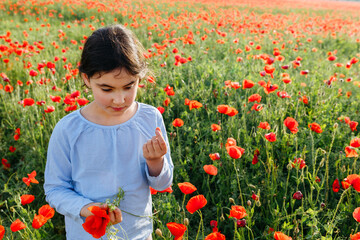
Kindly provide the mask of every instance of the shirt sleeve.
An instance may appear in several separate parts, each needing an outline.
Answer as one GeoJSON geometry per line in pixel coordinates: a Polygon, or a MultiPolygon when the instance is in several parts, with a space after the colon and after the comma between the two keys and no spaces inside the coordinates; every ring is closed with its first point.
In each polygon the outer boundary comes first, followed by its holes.
{"type": "Polygon", "coordinates": [[[71,138],[65,134],[66,130],[61,124],[57,124],[52,133],[49,143],[47,155],[47,161],[45,171],[45,179],[44,188],[46,197],[46,201],[60,213],[71,218],[80,223],[83,223],[83,218],[80,217],[80,211],[83,206],[92,202],[91,200],[84,197],[75,192],[73,187],[71,174],[72,170],[70,155],[71,147],[70,140],[71,138]]]}
{"type": "Polygon", "coordinates": [[[171,157],[171,152],[166,130],[162,116],[160,112],[156,109],[155,111],[156,113],[157,127],[159,127],[160,128],[166,143],[168,151],[167,152],[164,157],[164,160],[162,169],[159,175],[155,177],[149,175],[149,170],[147,164],[145,169],[147,178],[150,186],[156,190],[161,191],[171,186],[173,179],[173,163],[171,157]]]}

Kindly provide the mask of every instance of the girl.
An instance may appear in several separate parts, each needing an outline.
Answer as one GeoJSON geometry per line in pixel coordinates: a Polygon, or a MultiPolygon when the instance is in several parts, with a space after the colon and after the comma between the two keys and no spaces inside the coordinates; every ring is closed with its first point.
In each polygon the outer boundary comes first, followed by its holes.
{"type": "Polygon", "coordinates": [[[157,190],[163,190],[171,186],[173,175],[173,167],[164,123],[160,112],[154,107],[135,101],[139,81],[144,78],[148,70],[144,59],[142,46],[132,32],[120,25],[115,25],[96,30],[86,41],[82,54],[79,68],[81,76],[86,86],[92,90],[94,100],[86,106],[66,116],[58,122],[53,131],[48,148],[44,187],[47,202],[65,217],[66,238],[70,240],[81,240],[94,239],[91,235],[84,230],[82,226],[86,217],[92,214],[87,208],[92,205],[96,205],[108,210],[108,205],[102,204],[108,199],[113,199],[121,187],[125,193],[119,207],[109,213],[111,223],[125,231],[119,230],[118,236],[124,239],[137,240],[146,240],[151,239],[152,230],[152,220],[147,217],[138,217],[120,211],[120,209],[138,216],[152,216],[152,203],[149,186],[157,190]]]}

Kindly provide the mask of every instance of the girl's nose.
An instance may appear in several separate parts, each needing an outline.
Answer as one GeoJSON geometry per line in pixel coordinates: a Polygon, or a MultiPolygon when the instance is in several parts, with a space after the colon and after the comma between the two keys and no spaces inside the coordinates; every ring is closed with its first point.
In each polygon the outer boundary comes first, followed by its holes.
{"type": "Polygon", "coordinates": [[[115,104],[120,105],[124,103],[125,101],[125,97],[122,95],[116,95],[115,97],[114,95],[113,102],[115,104]]]}

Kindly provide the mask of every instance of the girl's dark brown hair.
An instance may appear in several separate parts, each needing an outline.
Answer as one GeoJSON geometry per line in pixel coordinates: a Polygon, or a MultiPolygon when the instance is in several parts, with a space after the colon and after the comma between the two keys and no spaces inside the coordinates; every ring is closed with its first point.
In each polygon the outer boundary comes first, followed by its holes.
{"type": "Polygon", "coordinates": [[[107,27],[101,28],[93,32],[91,36],[86,41],[82,53],[79,67],[79,71],[86,74],[90,78],[96,74],[101,74],[110,72],[116,69],[123,70],[121,69],[126,69],[129,74],[138,75],[140,79],[144,78],[148,71],[147,64],[144,55],[144,48],[136,37],[132,32],[121,25],[112,25],[107,27]]]}

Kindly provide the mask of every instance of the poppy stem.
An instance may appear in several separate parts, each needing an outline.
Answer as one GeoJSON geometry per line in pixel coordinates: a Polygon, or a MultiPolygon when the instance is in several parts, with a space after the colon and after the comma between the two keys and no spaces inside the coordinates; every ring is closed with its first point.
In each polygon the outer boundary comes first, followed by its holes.
{"type": "Polygon", "coordinates": [[[239,196],[241,200],[241,205],[244,206],[244,202],[243,201],[241,188],[238,174],[236,166],[235,159],[233,159],[233,163],[236,176],[239,190],[239,196]]]}
{"type": "Polygon", "coordinates": [[[326,236],[326,238],[328,234],[332,235],[332,230],[333,232],[334,227],[331,227],[332,224],[335,218],[340,205],[342,201],[345,196],[345,195],[349,190],[350,189],[352,188],[350,187],[346,189],[342,194],[336,208],[334,212],[333,218],[332,219],[328,225],[329,227],[328,229],[331,229],[329,233],[329,230],[327,231],[326,236]]]}
{"type": "Polygon", "coordinates": [[[332,147],[334,142],[337,129],[338,128],[335,128],[333,134],[332,142],[331,143],[329,148],[328,155],[326,161],[326,170],[325,174],[326,178],[326,187],[325,200],[325,204],[327,204],[328,195],[329,187],[329,158],[331,153],[332,147]]]}
{"type": "MultiPolygon", "coordinates": [[[[196,240],[198,239],[198,237],[200,230],[201,226],[203,226],[203,220],[201,210],[199,210],[197,211],[200,217],[200,221],[196,237],[196,240]]],[[[202,230],[203,240],[204,238],[204,233],[202,230]]]]}

